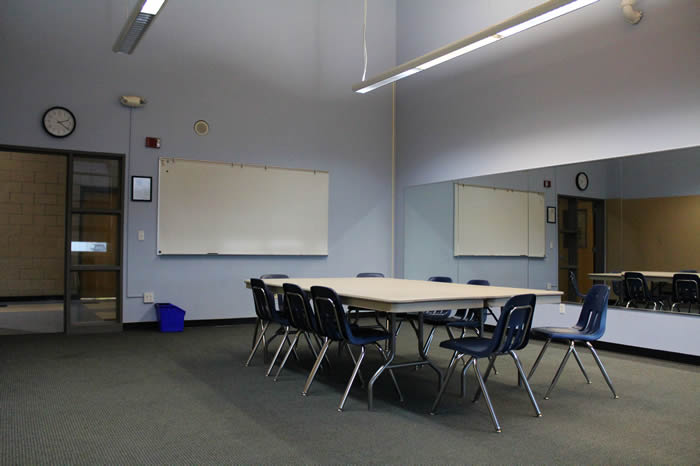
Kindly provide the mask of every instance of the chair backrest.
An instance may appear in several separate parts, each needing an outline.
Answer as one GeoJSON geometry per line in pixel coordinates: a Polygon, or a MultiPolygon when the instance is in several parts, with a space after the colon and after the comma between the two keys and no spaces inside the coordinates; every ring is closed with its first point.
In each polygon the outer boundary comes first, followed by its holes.
{"type": "Polygon", "coordinates": [[[341,302],[335,291],[331,288],[319,286],[312,286],[311,291],[312,299],[319,326],[318,333],[323,336],[336,341],[345,340],[350,333],[348,322],[341,302]]]}
{"type": "Polygon", "coordinates": [[[262,320],[269,321],[274,319],[275,308],[274,295],[268,288],[262,279],[252,278],[250,280],[251,288],[253,293],[256,315],[262,320]]]}
{"type": "MultiPolygon", "coordinates": [[[[451,310],[437,310],[433,311],[429,311],[425,313],[430,316],[431,319],[444,319],[448,318],[451,313],[451,310]]],[[[432,276],[427,279],[429,281],[445,283],[452,283],[453,281],[451,277],[445,276],[432,276]]]]}
{"type": "MultiPolygon", "coordinates": [[[[457,311],[456,316],[462,318],[466,315],[466,320],[475,321],[485,322],[486,318],[487,310],[486,308],[473,308],[469,309],[461,309],[457,311]]],[[[472,279],[467,282],[468,285],[490,286],[490,282],[488,280],[480,279],[472,279]]]]}
{"type": "Polygon", "coordinates": [[[643,300],[647,301],[652,299],[647,284],[646,280],[643,274],[638,272],[625,272],[623,275],[623,280],[626,294],[628,299],[635,300],[643,300]]]}
{"type": "Polygon", "coordinates": [[[316,332],[318,327],[315,315],[308,296],[306,292],[297,285],[289,283],[284,283],[283,285],[286,307],[289,313],[289,317],[295,328],[302,330],[316,332]]]}
{"type": "Polygon", "coordinates": [[[698,275],[689,273],[677,273],[673,275],[672,292],[672,299],[674,303],[693,303],[700,304],[700,278],[698,275]]]}
{"type": "Polygon", "coordinates": [[[598,338],[602,337],[605,331],[605,326],[609,295],[610,291],[606,285],[599,284],[592,287],[584,300],[578,321],[574,327],[590,337],[598,338]]]}
{"type": "MultiPolygon", "coordinates": [[[[277,295],[277,310],[282,314],[286,316],[287,312],[284,301],[284,297],[281,295],[277,295]]],[[[278,279],[289,278],[289,276],[285,274],[264,274],[259,277],[263,280],[268,279],[278,279]]]]}
{"type": "Polygon", "coordinates": [[[570,281],[575,293],[578,297],[585,297],[585,295],[581,293],[578,287],[578,283],[576,275],[574,271],[570,269],[569,273],[569,277],[570,281]]]}
{"type": "Polygon", "coordinates": [[[369,278],[374,277],[381,278],[385,277],[383,273],[375,272],[361,272],[363,273],[359,273],[355,276],[358,278],[369,278]]]}
{"type": "Polygon", "coordinates": [[[532,294],[515,295],[509,299],[503,307],[498,323],[492,337],[489,352],[494,353],[504,353],[513,350],[518,350],[524,348],[528,342],[536,301],[536,296],[532,294]]]}

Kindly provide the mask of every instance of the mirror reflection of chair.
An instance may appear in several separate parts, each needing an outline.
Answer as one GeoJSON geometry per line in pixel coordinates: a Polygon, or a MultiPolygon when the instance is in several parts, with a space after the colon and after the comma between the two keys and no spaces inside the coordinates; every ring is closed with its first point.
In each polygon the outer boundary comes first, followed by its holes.
{"type": "MultiPolygon", "coordinates": [[[[371,317],[375,319],[376,323],[376,327],[384,329],[385,327],[379,320],[379,316],[376,311],[364,308],[353,306],[348,306],[348,314],[351,324],[357,324],[359,319],[363,317],[371,317]]],[[[378,272],[361,272],[356,275],[356,278],[384,278],[385,274],[378,272]]]]}
{"type": "Polygon", "coordinates": [[[546,393],[544,398],[548,399],[558,380],[568,360],[569,356],[573,353],[575,359],[587,382],[591,383],[575,347],[575,342],[584,342],[590,350],[614,397],[618,398],[608,375],[599,357],[590,342],[599,340],[604,335],[608,303],[609,291],[608,287],[604,285],[594,285],[586,296],[577,324],[573,327],[568,328],[548,327],[539,327],[531,329],[534,334],[543,336],[547,339],[534,364],[528,376],[531,379],[552,339],[564,340],[569,342],[569,347],[546,393]]]}
{"type": "Polygon", "coordinates": [[[623,272],[623,282],[627,301],[626,303],[626,307],[644,305],[647,309],[649,305],[653,305],[653,309],[656,310],[658,305],[660,310],[663,306],[661,300],[652,296],[650,289],[647,284],[645,276],[639,272],[623,272]]]}
{"type": "Polygon", "coordinates": [[[677,307],[680,311],[680,306],[684,304],[688,304],[688,312],[690,313],[693,305],[698,306],[698,312],[700,312],[700,277],[695,273],[677,273],[673,275],[672,290],[672,302],[671,311],[674,311],[677,307]]]}
{"type": "Polygon", "coordinates": [[[537,417],[542,416],[530,387],[519,359],[515,352],[527,346],[536,300],[535,294],[513,296],[503,307],[502,312],[492,338],[472,337],[446,340],[441,343],[441,347],[454,351],[441,389],[431,409],[431,414],[435,414],[437,408],[455,370],[457,361],[467,356],[471,357],[462,370],[462,384],[463,388],[468,368],[473,366],[480,386],[475,396],[474,401],[483,393],[496,432],[501,432],[501,428],[497,418],[485,384],[492,369],[496,357],[507,354],[512,357],[518,371],[519,378],[525,387],[537,417]],[[488,358],[489,365],[483,377],[478,367],[478,360],[482,358],[488,358]]]}
{"type": "Polygon", "coordinates": [[[572,269],[569,272],[569,279],[573,289],[577,297],[581,299],[585,299],[585,295],[583,294],[579,291],[577,278],[575,273],[572,269]]]}

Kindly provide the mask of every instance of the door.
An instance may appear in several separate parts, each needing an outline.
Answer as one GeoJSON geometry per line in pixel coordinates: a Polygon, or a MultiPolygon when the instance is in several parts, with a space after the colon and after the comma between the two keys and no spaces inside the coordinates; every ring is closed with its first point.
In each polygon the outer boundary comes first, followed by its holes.
{"type": "Polygon", "coordinates": [[[121,330],[121,303],[122,275],[121,271],[123,207],[123,161],[122,157],[75,155],[69,159],[69,227],[66,233],[70,240],[67,245],[71,258],[67,263],[66,279],[68,319],[66,331],[72,333],[121,330]]]}

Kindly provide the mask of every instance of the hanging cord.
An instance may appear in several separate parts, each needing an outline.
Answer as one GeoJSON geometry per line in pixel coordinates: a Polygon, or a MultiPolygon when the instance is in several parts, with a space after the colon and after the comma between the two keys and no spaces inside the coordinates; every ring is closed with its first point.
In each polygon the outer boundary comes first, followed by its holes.
{"type": "Polygon", "coordinates": [[[366,76],[368,59],[367,48],[366,34],[367,16],[367,0],[364,0],[364,5],[363,26],[362,30],[363,42],[363,53],[364,63],[362,77],[362,81],[365,81],[366,76]]]}

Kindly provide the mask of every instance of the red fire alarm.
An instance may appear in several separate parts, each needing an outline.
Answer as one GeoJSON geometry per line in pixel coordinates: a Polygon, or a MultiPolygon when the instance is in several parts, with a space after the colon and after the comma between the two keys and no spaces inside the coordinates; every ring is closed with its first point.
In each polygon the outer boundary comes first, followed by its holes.
{"type": "Polygon", "coordinates": [[[145,147],[157,149],[159,149],[161,145],[160,142],[160,138],[152,137],[146,137],[145,140],[145,147]]]}
{"type": "Polygon", "coordinates": [[[544,187],[547,188],[551,188],[551,180],[544,180],[544,187]]]}

